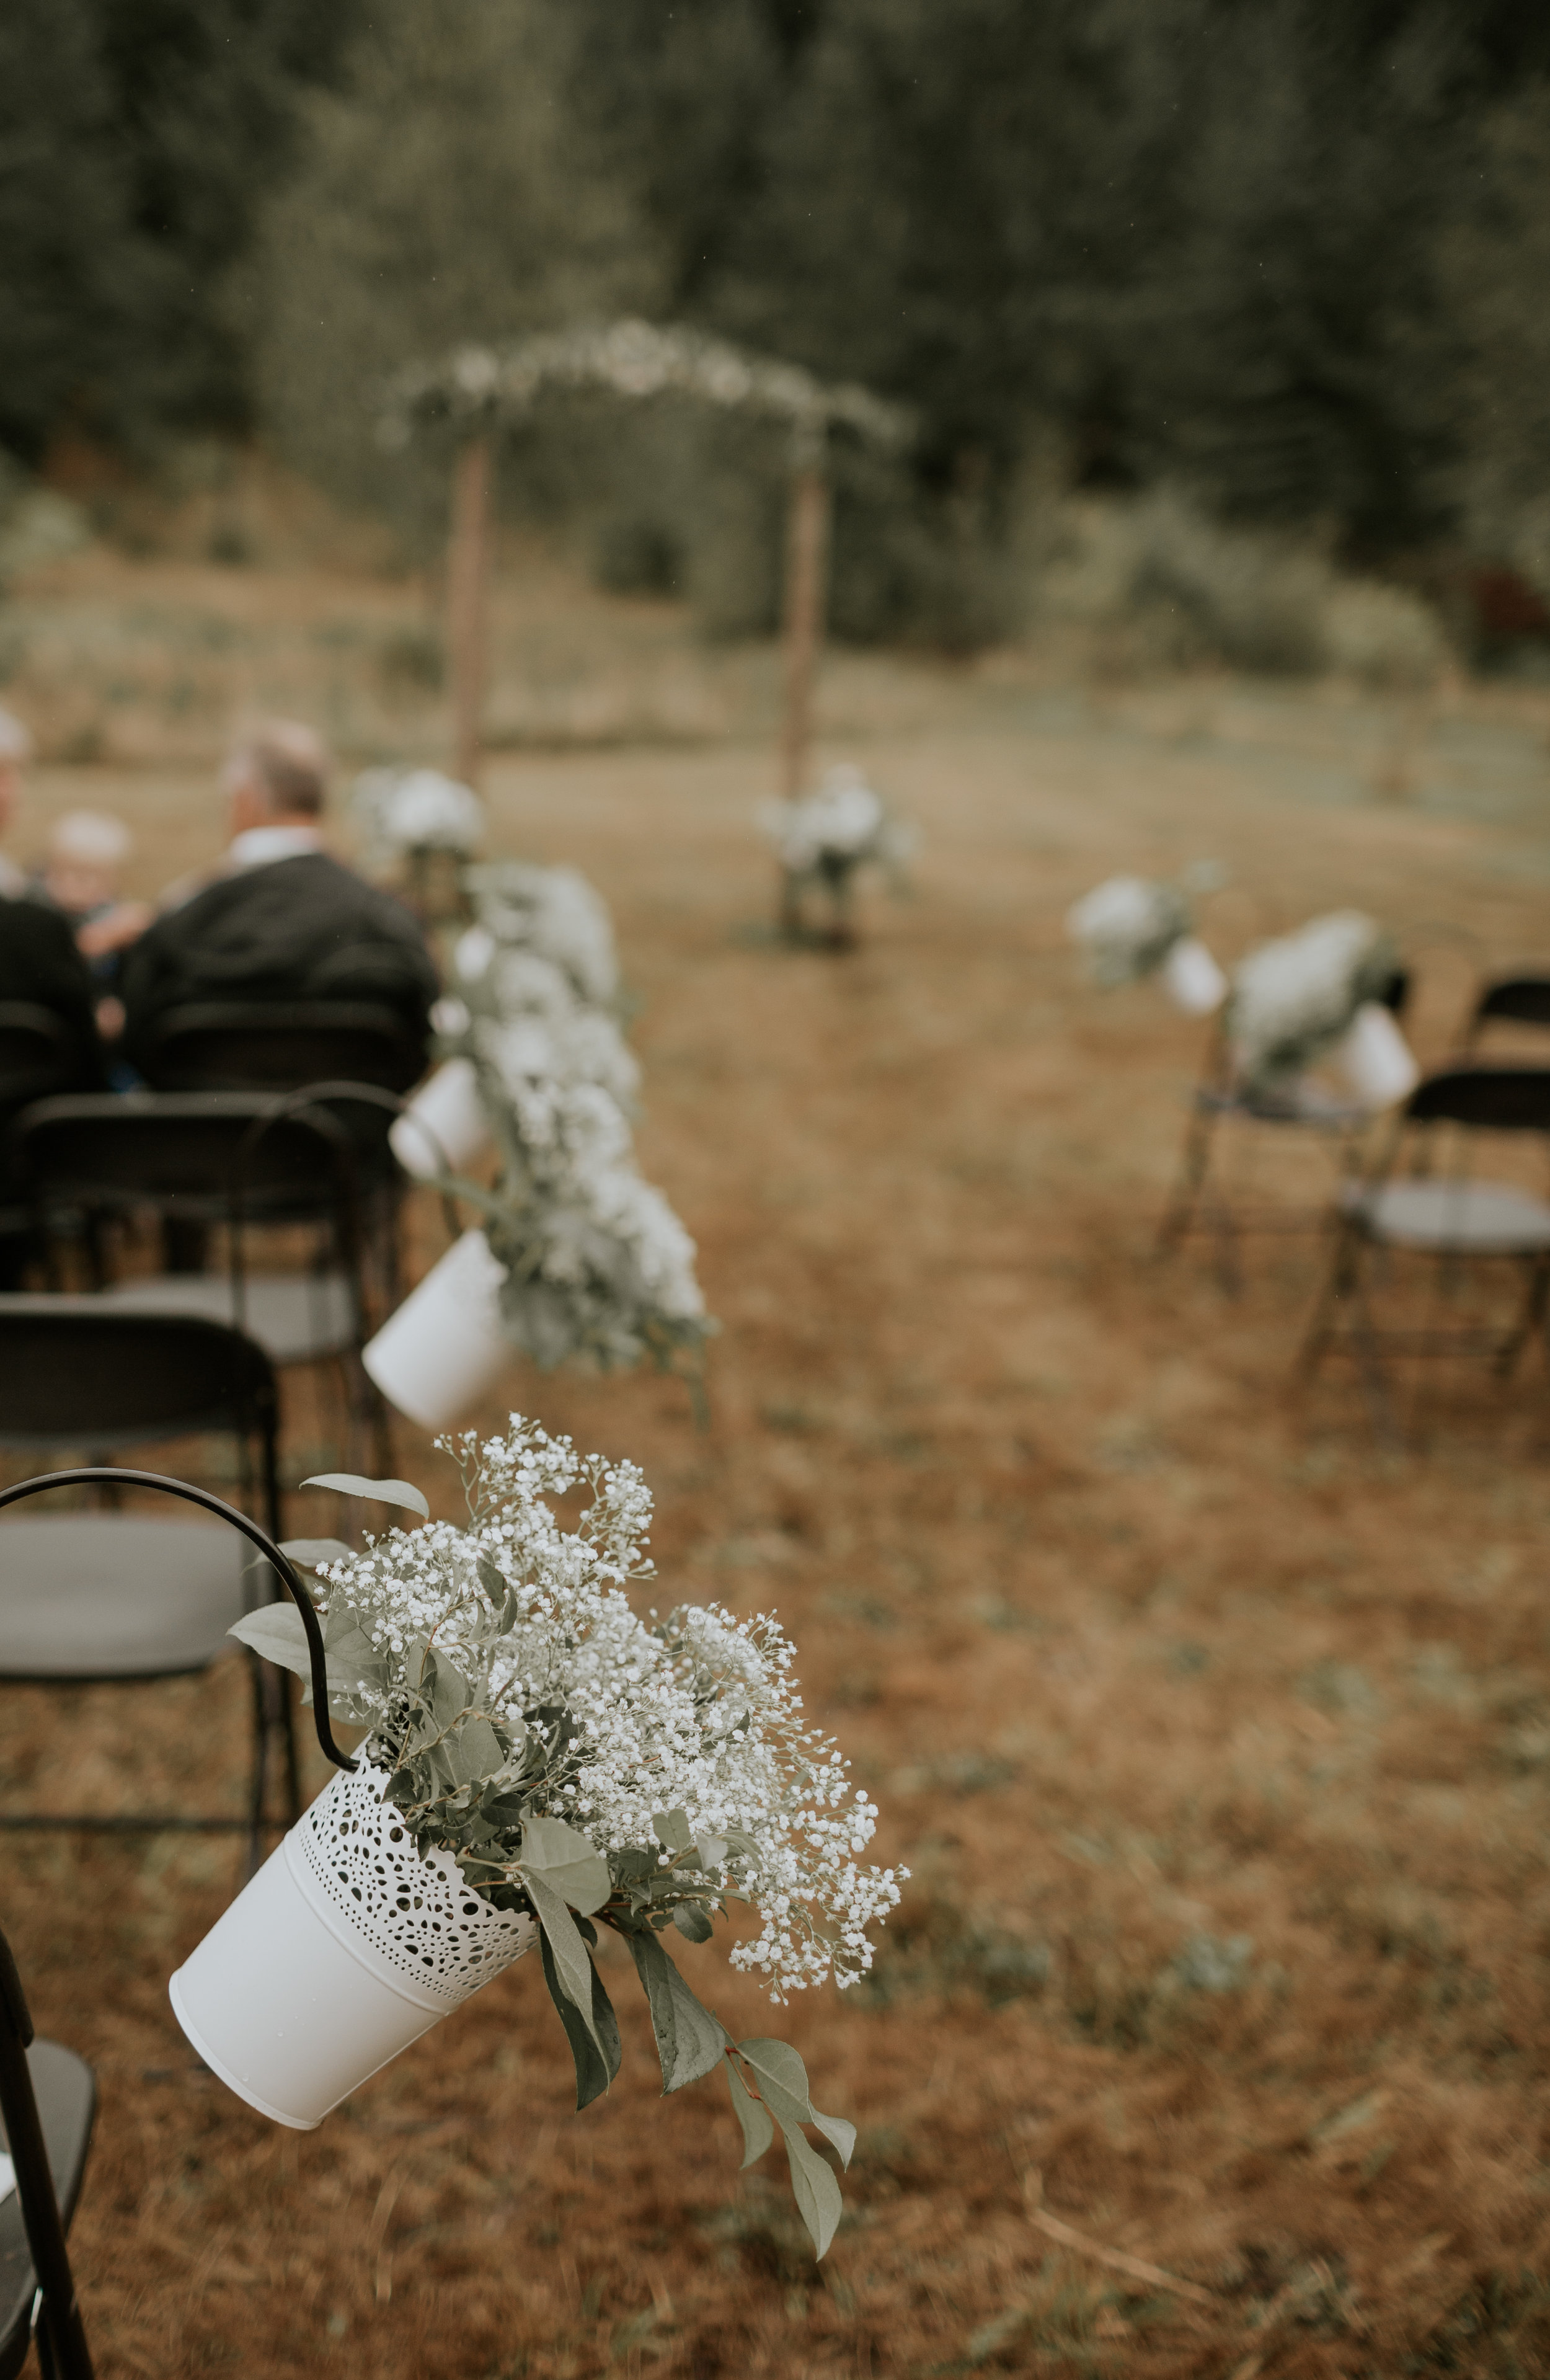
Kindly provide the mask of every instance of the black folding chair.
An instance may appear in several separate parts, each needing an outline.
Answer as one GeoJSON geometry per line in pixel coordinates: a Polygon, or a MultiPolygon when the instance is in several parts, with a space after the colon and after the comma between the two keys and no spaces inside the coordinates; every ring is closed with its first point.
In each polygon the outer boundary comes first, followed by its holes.
{"type": "Polygon", "coordinates": [[[376,1410],[358,1359],[369,1332],[362,1269],[362,1241],[354,1141],[337,1115],[328,1108],[239,1094],[136,1095],[45,1100],[24,1111],[12,1134],[17,1167],[44,1246],[52,1249],[51,1221],[85,1219],[101,1295],[123,1309],[202,1316],[247,1330],[280,1368],[334,1359],[345,1368],[346,1406],[354,1422],[376,1410]],[[131,1222],[149,1212],[160,1217],[171,1245],[200,1249],[212,1225],[226,1232],[228,1261],[224,1269],[167,1269],[149,1276],[108,1280],[103,1253],[112,1221],[131,1222]],[[260,1226],[297,1226],[314,1237],[312,1262],[299,1269],[258,1269],[252,1262],[251,1233],[260,1226]]]}
{"type": "Polygon", "coordinates": [[[35,2340],[44,2380],[92,2380],[92,2367],[68,2258],[66,2237],[80,2192],[95,2115],[96,2080],[86,2061],[60,2045],[37,2039],[15,1961],[4,1934],[0,1933],[0,2138],[14,2168],[14,2192],[0,2202],[0,2380],[14,2380],[35,2340]]]}
{"type": "Polygon", "coordinates": [[[1461,1038],[1462,1053],[1473,1055],[1485,1031],[1494,1025],[1508,1024],[1550,1030],[1550,972],[1525,970],[1504,975],[1487,981],[1478,995],[1461,1038]]]}
{"type": "Polygon", "coordinates": [[[328,1080],[365,1083],[399,1094],[412,1087],[424,1071],[428,1040],[390,1008],[364,1002],[209,1002],[171,1010],[151,1027],[140,1068],[153,1087],[168,1092],[221,1091],[276,1092],[304,1088],[328,1080]]]}
{"type": "MultiPolygon", "coordinates": [[[[30,1102],[65,1090],[81,1078],[82,1055],[68,1026],[59,1015],[44,1007],[28,1002],[0,1002],[0,1135],[7,1130],[11,1118],[30,1102]]],[[[0,1237],[13,1242],[6,1270],[15,1279],[30,1250],[30,1219],[24,1205],[13,1194],[4,1150],[0,1148],[0,1237]],[[29,1245],[18,1245],[24,1234],[29,1245]]]]}
{"type": "Polygon", "coordinates": [[[1512,1183],[1475,1177],[1476,1134],[1536,1136],[1550,1145],[1550,1069],[1461,1066],[1423,1080],[1398,1116],[1382,1157],[1366,1179],[1345,1184],[1340,1196],[1338,1236],[1330,1271],[1302,1351],[1301,1369],[1310,1377],[1328,1352],[1349,1352],[1358,1361],[1378,1427],[1391,1439],[1399,1435],[1382,1357],[1385,1352],[1488,1357],[1499,1378],[1510,1377],[1528,1341],[1544,1327],[1550,1302],[1550,1202],[1512,1183]],[[1373,1317],[1368,1279],[1369,1260],[1378,1252],[1419,1254],[1435,1259],[1439,1293],[1471,1262],[1511,1263],[1523,1276],[1523,1293],[1515,1319],[1507,1330],[1480,1324],[1380,1329],[1373,1317]],[[1443,1139],[1445,1127],[1456,1127],[1458,1137],[1448,1145],[1443,1139]]]}
{"type": "MultiPolygon", "coordinates": [[[[226,1634],[234,1621],[277,1593],[272,1567],[257,1560],[224,1524],[185,1523],[113,1509],[0,1523],[0,1682],[13,1684],[140,1682],[206,1670],[218,1657],[236,1651],[226,1634]]],[[[0,1448],[73,1447],[90,1451],[217,1433],[236,1440],[246,1500],[258,1500],[270,1538],[279,1536],[274,1368],[261,1348],[231,1326],[199,1318],[116,1311],[97,1297],[0,1296],[0,1448]]],[[[289,1817],[300,1811],[290,1696],[284,1678],[245,1653],[252,1685],[252,1737],[247,1807],[242,1815],[0,1812],[0,1828],[104,1831],[227,1830],[247,1833],[255,1864],[260,1849],[272,1760],[277,1753],[289,1817]]]]}
{"type": "MultiPolygon", "coordinates": [[[[1326,1210],[1288,1205],[1250,1208],[1234,1203],[1217,1188],[1211,1178],[1218,1132],[1228,1125],[1265,1127],[1278,1135],[1298,1135],[1326,1145],[1339,1177],[1349,1177],[1360,1158],[1362,1143],[1374,1120],[1373,1111],[1357,1100],[1336,1097],[1313,1081],[1297,1080],[1270,1094],[1240,1082],[1223,1018],[1213,1028],[1201,1080],[1193,1093],[1178,1176],[1159,1229],[1158,1252],[1169,1253],[1193,1232],[1209,1232],[1215,1239],[1218,1278],[1229,1295],[1236,1295],[1243,1286],[1240,1243],[1247,1235],[1304,1234],[1323,1227],[1326,1210]]],[[[1412,984],[1409,969],[1396,968],[1374,996],[1397,1019],[1403,1014],[1412,984]]]]}

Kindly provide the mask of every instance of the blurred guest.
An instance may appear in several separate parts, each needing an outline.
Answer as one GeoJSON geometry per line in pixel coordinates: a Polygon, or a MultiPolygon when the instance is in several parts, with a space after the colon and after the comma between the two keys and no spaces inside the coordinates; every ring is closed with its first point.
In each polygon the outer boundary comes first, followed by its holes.
{"type": "Polygon", "coordinates": [[[436,970],[417,925],[400,903],[368,884],[324,850],[321,826],[327,787],[327,758],[318,737],[298,722],[262,721],[237,738],[222,779],[231,840],[224,862],[200,888],[175,887],[171,905],[127,951],[121,980],[127,1054],[143,1065],[155,1025],[171,1011],[193,1002],[364,1002],[386,1007],[423,1036],[438,989],[436,970]]]}
{"type": "Polygon", "coordinates": [[[152,922],[155,913],[148,904],[121,898],[121,875],[134,846],[129,829],[115,817],[91,811],[72,811],[60,818],[51,832],[45,863],[34,889],[37,896],[67,918],[91,973],[101,984],[111,986],[117,977],[125,948],[152,922]]]}
{"type": "MultiPolygon", "coordinates": [[[[0,837],[4,836],[11,822],[19,798],[22,768],[33,752],[32,740],[23,723],[11,713],[0,709],[0,837]]],[[[25,890],[25,880],[19,869],[0,850],[0,896],[15,897],[25,890]]]]}
{"type": "MultiPolygon", "coordinates": [[[[66,919],[31,899],[0,896],[0,1003],[21,1003],[47,1011],[64,1028],[67,1037],[51,1088],[57,1093],[103,1090],[107,1086],[106,1063],[93,1013],[93,984],[66,919]]],[[[0,1060],[0,1288],[13,1288],[21,1271],[27,1241],[5,1212],[16,1195],[8,1154],[8,1128],[15,1112],[39,1095],[33,1080],[20,1097],[6,1097],[4,1064],[0,1060]]]]}

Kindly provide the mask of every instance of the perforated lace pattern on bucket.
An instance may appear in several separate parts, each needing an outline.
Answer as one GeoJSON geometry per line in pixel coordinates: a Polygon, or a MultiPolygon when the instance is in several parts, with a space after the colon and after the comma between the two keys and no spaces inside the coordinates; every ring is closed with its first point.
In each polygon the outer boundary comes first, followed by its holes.
{"type": "Polygon", "coordinates": [[[354,1775],[341,1771],[297,1824],[294,1833],[309,1872],[329,1900],[348,1921],[352,1932],[390,1968],[412,1978],[421,1989],[454,2006],[532,1947],[538,1937],[532,1917],[493,1909],[468,1888],[450,1853],[435,1851],[423,1858],[393,1808],[380,1801],[381,1776],[364,1767],[354,1775]]]}

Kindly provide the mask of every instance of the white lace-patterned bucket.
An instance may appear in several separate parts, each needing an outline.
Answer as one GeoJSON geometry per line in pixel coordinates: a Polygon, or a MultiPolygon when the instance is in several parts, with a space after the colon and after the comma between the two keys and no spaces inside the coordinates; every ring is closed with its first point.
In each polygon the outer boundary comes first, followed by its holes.
{"type": "Polygon", "coordinates": [[[495,1385],[515,1352],[501,1321],[500,1294],[505,1273],[480,1230],[464,1232],[362,1351],[367,1373],[391,1402],[410,1420],[433,1432],[450,1427],[495,1385]]]}
{"type": "Polygon", "coordinates": [[[363,1767],[353,1775],[340,1771],[171,1980],[170,1998],[179,2022],[200,2057],[240,2096],[273,2120],[310,2130],[338,2103],[442,2018],[533,1946],[539,1935],[530,1916],[494,1910],[468,1888],[450,1853],[421,1855],[392,1806],[381,1802],[382,1773],[363,1767]]]}

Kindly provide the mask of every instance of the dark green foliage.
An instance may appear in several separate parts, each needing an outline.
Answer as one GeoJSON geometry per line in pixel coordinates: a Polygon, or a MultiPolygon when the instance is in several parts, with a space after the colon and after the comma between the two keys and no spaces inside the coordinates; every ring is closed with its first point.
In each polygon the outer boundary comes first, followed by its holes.
{"type": "MultiPolygon", "coordinates": [[[[1550,585],[1543,267],[1550,179],[1550,13],[1495,0],[15,0],[0,19],[0,259],[8,322],[0,442],[29,456],[69,427],[127,441],[182,423],[239,427],[254,410],[288,455],[346,494],[439,529],[442,461],[381,457],[369,436],[372,384],[406,356],[627,309],[690,319],[911,400],[925,428],[908,465],[839,455],[831,615],[839,634],[972,645],[1009,625],[1030,455],[1047,486],[1181,487],[1218,514],[1319,529],[1360,557],[1452,540],[1550,585]]],[[[570,526],[608,585],[688,596],[713,633],[766,631],[777,614],[784,454],[750,428],[573,405],[513,440],[502,478],[515,510],[570,526]]]]}
{"type": "Polygon", "coordinates": [[[183,422],[236,426],[246,417],[246,356],[229,323],[224,278],[245,251],[260,203],[287,165],[300,91],[331,71],[357,18],[355,0],[319,9],[299,0],[9,0],[0,14],[0,276],[6,344],[0,407],[0,443],[33,457],[62,430],[133,442],[183,422]]]}

